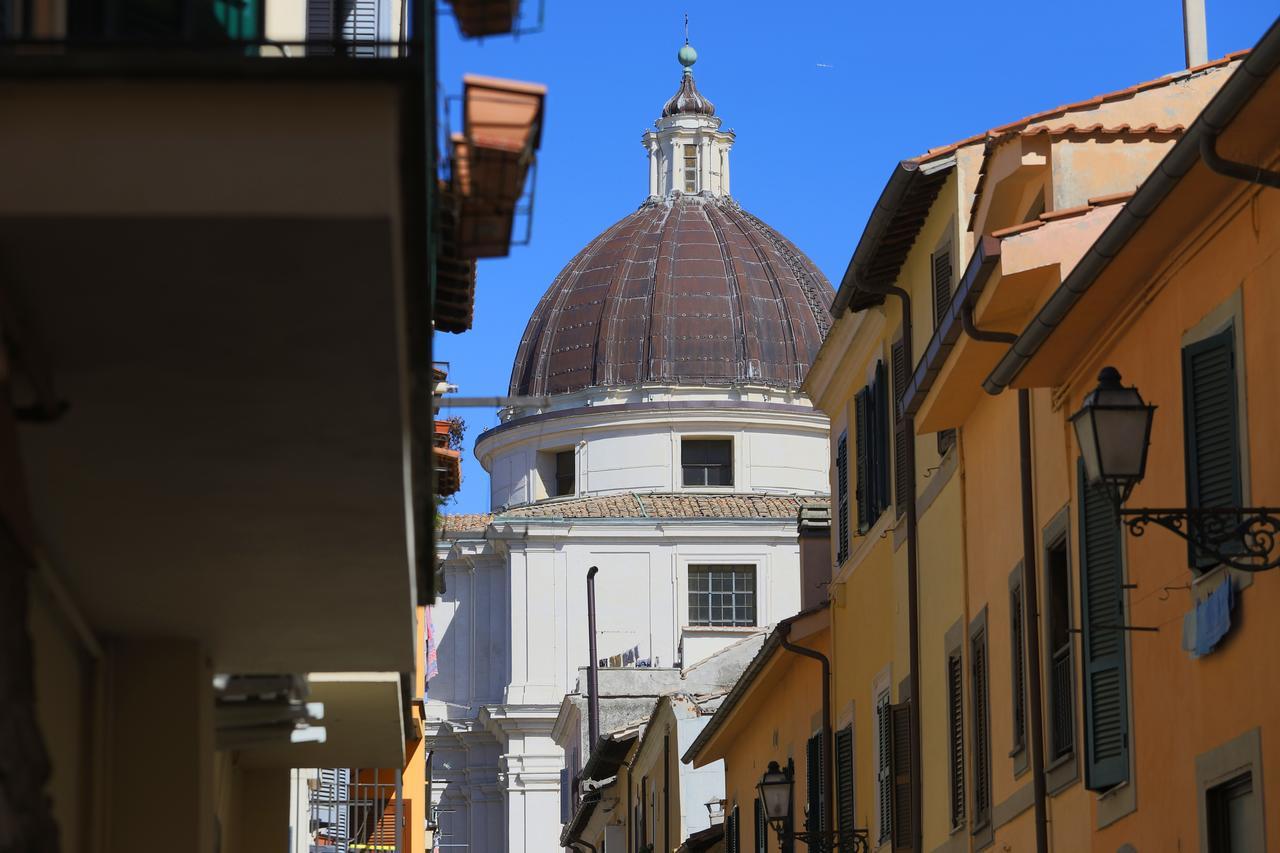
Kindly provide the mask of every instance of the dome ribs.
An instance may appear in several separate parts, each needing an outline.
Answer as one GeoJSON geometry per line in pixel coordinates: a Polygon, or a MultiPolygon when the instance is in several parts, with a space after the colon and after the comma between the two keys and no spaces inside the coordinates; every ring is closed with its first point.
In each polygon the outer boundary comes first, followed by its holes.
{"type": "Polygon", "coordinates": [[[819,271],[790,243],[729,199],[678,195],[648,202],[596,238],[562,270],[538,304],[520,345],[512,375],[512,394],[554,395],[586,388],[643,384],[728,386],[746,384],[797,390],[829,324],[827,312],[833,293],[819,271]]]}
{"type": "Polygon", "coordinates": [[[619,262],[614,265],[595,330],[593,342],[592,385],[611,385],[620,384],[627,381],[625,377],[630,372],[625,369],[628,362],[622,360],[620,350],[624,350],[630,338],[625,329],[620,329],[620,320],[626,300],[623,296],[634,263],[641,253],[650,230],[651,216],[637,217],[632,237],[623,245],[619,262]]]}
{"type": "Polygon", "coordinates": [[[791,317],[777,272],[759,241],[756,225],[739,215],[730,202],[719,206],[724,217],[734,224],[747,243],[750,251],[758,261],[768,288],[766,293],[755,294],[755,298],[772,310],[776,316],[771,319],[780,326],[775,331],[783,334],[762,340],[761,348],[777,346],[782,352],[770,351],[764,353],[767,363],[781,367],[788,364],[792,375],[767,377],[776,381],[792,381],[799,385],[803,380],[808,364],[798,356],[797,343],[791,317]]]}
{"type": "Polygon", "coordinates": [[[743,303],[744,297],[739,283],[745,271],[734,256],[726,239],[722,223],[717,222],[716,210],[718,205],[705,204],[702,209],[716,236],[720,249],[721,260],[730,291],[731,325],[731,339],[739,342],[736,378],[742,380],[754,378],[758,375],[761,362],[759,339],[753,332],[746,330],[744,320],[746,307],[743,303]]]}

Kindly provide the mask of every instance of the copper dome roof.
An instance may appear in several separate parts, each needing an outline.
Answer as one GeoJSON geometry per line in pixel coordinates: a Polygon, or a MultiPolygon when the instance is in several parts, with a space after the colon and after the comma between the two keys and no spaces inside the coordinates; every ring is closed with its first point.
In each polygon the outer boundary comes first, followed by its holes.
{"type": "Polygon", "coordinates": [[[519,347],[509,388],[512,395],[552,395],[595,386],[616,386],[643,383],[699,385],[755,384],[790,389],[798,388],[828,329],[832,287],[809,259],[785,238],[727,198],[679,195],[650,201],[591,241],[558,275],[535,308],[519,347]]]}

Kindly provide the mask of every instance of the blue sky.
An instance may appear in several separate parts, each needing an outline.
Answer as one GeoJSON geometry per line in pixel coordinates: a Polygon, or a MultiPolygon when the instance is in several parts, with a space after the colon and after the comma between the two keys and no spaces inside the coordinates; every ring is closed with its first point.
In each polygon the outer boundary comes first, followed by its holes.
{"type": "MultiPolygon", "coordinates": [[[[519,337],[538,298],[566,262],[589,240],[642,203],[647,191],[647,163],[639,139],[679,84],[683,15],[690,15],[690,40],[697,50],[696,82],[737,137],[733,154],[733,195],[743,206],[791,238],[834,283],[843,272],[872,206],[896,161],[1037,111],[1121,88],[1180,69],[1184,65],[1180,0],[1078,0],[1042,4],[996,0],[981,3],[721,0],[546,0],[544,28],[535,34],[474,42],[459,38],[451,17],[440,18],[440,78],[444,94],[459,94],[464,72],[541,82],[548,87],[531,244],[513,248],[510,257],[480,262],[474,328],[464,335],[436,335],[435,358],[451,362],[451,380],[468,396],[505,394],[519,337]]],[[[1275,0],[1206,0],[1210,58],[1252,46],[1276,17],[1275,0]]],[[[489,479],[472,454],[473,438],[498,422],[492,410],[460,410],[468,424],[463,489],[446,512],[487,512],[489,479]]]]}

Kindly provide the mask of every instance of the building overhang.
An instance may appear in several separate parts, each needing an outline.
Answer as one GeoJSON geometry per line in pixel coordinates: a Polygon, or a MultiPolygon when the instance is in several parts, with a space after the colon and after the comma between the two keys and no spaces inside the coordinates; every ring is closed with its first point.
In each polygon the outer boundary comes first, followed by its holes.
{"type": "Polygon", "coordinates": [[[251,767],[403,767],[406,749],[404,708],[401,701],[401,676],[393,672],[341,673],[309,673],[307,702],[322,703],[324,710],[323,725],[326,731],[325,742],[260,746],[239,751],[239,764],[251,767]]]}
{"type": "MultiPolygon", "coordinates": [[[[221,672],[412,671],[415,594],[430,598],[430,515],[414,511],[414,495],[430,492],[430,405],[413,405],[415,389],[429,386],[429,317],[419,238],[425,224],[407,198],[428,167],[424,155],[400,154],[420,130],[409,104],[424,96],[406,78],[363,77],[355,70],[341,85],[331,77],[59,77],[39,83],[0,81],[0,104],[9,120],[0,132],[5,315],[29,341],[24,356],[46,373],[61,415],[25,420],[19,438],[36,524],[51,564],[94,630],[103,634],[188,637],[199,640],[221,672]]],[[[14,404],[30,403],[19,374],[14,404]]]]}

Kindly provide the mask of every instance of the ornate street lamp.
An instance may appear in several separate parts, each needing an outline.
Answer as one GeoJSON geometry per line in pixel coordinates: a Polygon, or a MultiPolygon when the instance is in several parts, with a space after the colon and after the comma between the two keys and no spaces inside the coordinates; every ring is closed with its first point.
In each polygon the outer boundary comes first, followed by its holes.
{"type": "Polygon", "coordinates": [[[1262,507],[1164,508],[1123,509],[1135,485],[1144,478],[1155,406],[1145,403],[1136,388],[1123,386],[1119,372],[1109,365],[1100,371],[1098,385],[1085,399],[1081,408],[1071,418],[1083,462],[1086,484],[1105,493],[1132,535],[1141,537],[1149,523],[1164,527],[1190,543],[1199,554],[1233,568],[1254,572],[1280,567],[1280,552],[1274,553],[1280,534],[1280,510],[1262,507]]]}
{"type": "Polygon", "coordinates": [[[780,767],[777,761],[771,761],[757,786],[766,820],[778,835],[780,848],[785,850],[789,841],[801,841],[812,851],[823,853],[827,851],[869,851],[866,831],[857,829],[823,832],[797,832],[792,829],[792,814],[794,786],[794,763],[789,759],[785,768],[780,767]]]}

